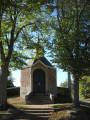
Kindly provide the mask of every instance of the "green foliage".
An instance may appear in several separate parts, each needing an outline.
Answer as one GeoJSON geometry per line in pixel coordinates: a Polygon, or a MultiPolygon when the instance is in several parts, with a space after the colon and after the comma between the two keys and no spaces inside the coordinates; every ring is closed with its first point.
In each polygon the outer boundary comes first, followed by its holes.
{"type": "Polygon", "coordinates": [[[7,88],[7,96],[10,96],[8,97],[13,96],[19,96],[20,94],[20,87],[10,87],[12,88],[7,88]]]}
{"type": "Polygon", "coordinates": [[[90,64],[89,63],[89,44],[90,46],[89,39],[89,7],[88,2],[90,2],[85,0],[80,1],[70,0],[58,0],[53,2],[55,3],[53,5],[52,3],[49,7],[50,10],[50,7],[53,8],[53,14],[51,14],[50,22],[48,23],[51,27],[53,31],[53,37],[51,41],[51,47],[48,48],[51,49],[51,55],[53,59],[53,62],[57,63],[57,66],[62,69],[66,71],[70,71],[72,73],[73,71],[80,75],[81,77],[81,75],[86,73],[86,69],[88,68],[90,64]]]}
{"type": "Polygon", "coordinates": [[[8,76],[7,84],[7,88],[14,87],[14,83],[13,85],[14,80],[12,76],[10,76],[12,75],[8,76]]]}
{"type": "MultiPolygon", "coordinates": [[[[68,88],[68,80],[64,81],[64,82],[60,84],[60,87],[64,88],[68,88]]],[[[73,81],[71,79],[71,95],[73,95],[73,89],[74,85],[73,87],[73,81]]]]}
{"type": "Polygon", "coordinates": [[[68,83],[67,80],[59,85],[61,86],[59,87],[67,88],[68,87],[68,83]]]}
{"type": "Polygon", "coordinates": [[[79,83],[79,91],[80,97],[85,98],[90,98],[90,76],[86,76],[82,77],[82,78],[79,83]]]}
{"type": "Polygon", "coordinates": [[[39,40],[36,45],[36,56],[35,56],[37,59],[41,57],[44,57],[44,53],[45,53],[43,46],[40,41],[41,40],[39,40]]]}
{"type": "Polygon", "coordinates": [[[33,1],[25,0],[21,0],[17,1],[17,0],[12,1],[14,0],[9,1],[3,0],[0,5],[1,6],[0,9],[0,64],[1,66],[6,64],[7,61],[7,63],[11,62],[9,67],[18,68],[20,69],[23,65],[27,64],[24,62],[28,59],[29,59],[30,54],[29,54],[25,51],[29,51],[30,53],[30,49],[35,48],[33,47],[34,45],[36,40],[33,38],[35,38],[35,34],[34,31],[37,31],[38,27],[39,29],[38,23],[41,23],[40,17],[37,17],[42,15],[43,7],[48,1],[46,0],[42,2],[41,0],[31,0],[33,1]]]}
{"type": "Polygon", "coordinates": [[[15,51],[13,51],[10,64],[9,67],[10,65],[9,69],[11,70],[22,69],[23,66],[28,64],[25,63],[27,62],[26,61],[29,59],[31,58],[27,56],[22,53],[15,51]]]}
{"type": "Polygon", "coordinates": [[[74,82],[74,104],[75,106],[79,106],[79,82],[78,82],[81,76],[83,76],[87,73],[87,69],[90,68],[90,53],[89,55],[90,49],[90,36],[89,27],[90,25],[89,14],[90,16],[89,11],[90,6],[89,4],[89,0],[54,0],[53,4],[49,4],[47,8],[50,10],[50,7],[52,10],[47,13],[50,15],[49,20],[48,27],[49,25],[52,31],[53,31],[53,35],[51,35],[51,39],[49,41],[50,43],[48,47],[51,52],[50,58],[51,57],[52,57],[52,61],[57,64],[57,66],[65,71],[69,72],[73,74],[74,82]],[[53,11],[53,13],[50,12],[53,11]]]}

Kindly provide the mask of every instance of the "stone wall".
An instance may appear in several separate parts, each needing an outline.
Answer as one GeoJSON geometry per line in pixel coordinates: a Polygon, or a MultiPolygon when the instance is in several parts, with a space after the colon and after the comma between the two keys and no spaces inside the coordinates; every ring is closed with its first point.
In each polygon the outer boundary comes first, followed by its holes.
{"type": "Polygon", "coordinates": [[[20,92],[20,96],[21,98],[25,98],[25,96],[29,94],[31,90],[30,86],[31,76],[31,68],[26,68],[22,70],[21,73],[21,81],[20,92]]]}
{"type": "Polygon", "coordinates": [[[57,91],[57,87],[56,74],[56,70],[57,69],[53,68],[48,67],[48,87],[49,85],[48,90],[52,95],[53,93],[56,97],[57,91]]]}

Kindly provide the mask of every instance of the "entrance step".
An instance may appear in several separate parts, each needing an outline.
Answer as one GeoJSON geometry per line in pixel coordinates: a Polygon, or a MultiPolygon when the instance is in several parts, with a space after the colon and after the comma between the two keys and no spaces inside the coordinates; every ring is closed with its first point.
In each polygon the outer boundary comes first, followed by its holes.
{"type": "Polygon", "coordinates": [[[37,104],[37,105],[44,104],[52,104],[53,102],[49,97],[49,95],[43,94],[31,94],[29,98],[26,102],[28,104],[34,104],[32,105],[37,104]]]}
{"type": "Polygon", "coordinates": [[[16,117],[14,120],[30,120],[28,119],[33,120],[48,120],[51,115],[53,111],[53,109],[51,108],[23,108],[23,111],[17,116],[16,117]]]}

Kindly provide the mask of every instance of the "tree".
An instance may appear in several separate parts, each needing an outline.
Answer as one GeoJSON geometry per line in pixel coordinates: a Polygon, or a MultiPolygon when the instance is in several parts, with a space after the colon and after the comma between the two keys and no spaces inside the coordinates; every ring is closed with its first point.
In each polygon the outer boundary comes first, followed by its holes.
{"type": "Polygon", "coordinates": [[[86,98],[90,98],[90,76],[84,76],[84,78],[83,76],[79,82],[79,91],[80,97],[86,98]]]}
{"type": "Polygon", "coordinates": [[[14,80],[12,76],[10,76],[12,75],[8,76],[7,84],[7,88],[14,87],[14,83],[13,85],[14,80]]]}
{"type": "Polygon", "coordinates": [[[53,4],[49,5],[49,9],[51,8],[54,13],[53,13],[51,18],[49,19],[51,20],[49,24],[51,24],[50,25],[54,31],[53,36],[54,36],[50,43],[52,43],[51,48],[51,53],[53,58],[53,62],[56,62],[58,67],[64,70],[65,71],[71,72],[73,74],[74,82],[74,104],[75,106],[79,106],[79,81],[81,76],[86,74],[87,70],[88,69],[90,64],[88,63],[90,62],[89,55],[90,48],[88,47],[90,46],[89,39],[90,32],[89,34],[89,4],[89,0],[55,0],[53,4]]]}
{"type": "MultiPolygon", "coordinates": [[[[30,49],[33,45],[33,43],[30,34],[30,27],[33,28],[35,26],[36,22],[37,15],[36,12],[37,9],[37,12],[41,11],[41,6],[47,2],[47,0],[43,1],[39,0],[5,0],[1,0],[0,5],[0,64],[1,68],[0,83],[0,104],[2,107],[2,108],[6,107],[7,101],[7,81],[8,71],[10,64],[11,60],[15,60],[17,57],[17,62],[18,60],[21,65],[20,59],[22,61],[20,58],[19,61],[17,56],[16,58],[17,54],[19,56],[23,56],[21,51],[25,48],[26,48],[30,49]]],[[[11,66],[17,65],[16,63],[15,65],[13,61],[13,64],[11,66]]]]}
{"type": "Polygon", "coordinates": [[[66,87],[68,87],[68,83],[67,80],[59,85],[61,86],[60,87],[68,88],[66,87]]]}

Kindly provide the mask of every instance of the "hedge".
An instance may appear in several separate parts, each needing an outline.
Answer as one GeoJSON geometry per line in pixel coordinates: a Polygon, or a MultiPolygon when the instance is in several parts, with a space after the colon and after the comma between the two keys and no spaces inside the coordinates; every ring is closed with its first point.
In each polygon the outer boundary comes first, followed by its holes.
{"type": "Polygon", "coordinates": [[[55,103],[61,103],[72,102],[71,95],[70,97],[69,89],[67,88],[57,87],[57,98],[55,99],[55,103]]]}
{"type": "Polygon", "coordinates": [[[20,95],[20,87],[10,87],[12,88],[7,88],[7,96],[15,96],[20,95]]]}
{"type": "Polygon", "coordinates": [[[65,96],[69,96],[69,89],[67,88],[57,87],[57,94],[65,96]]]}

